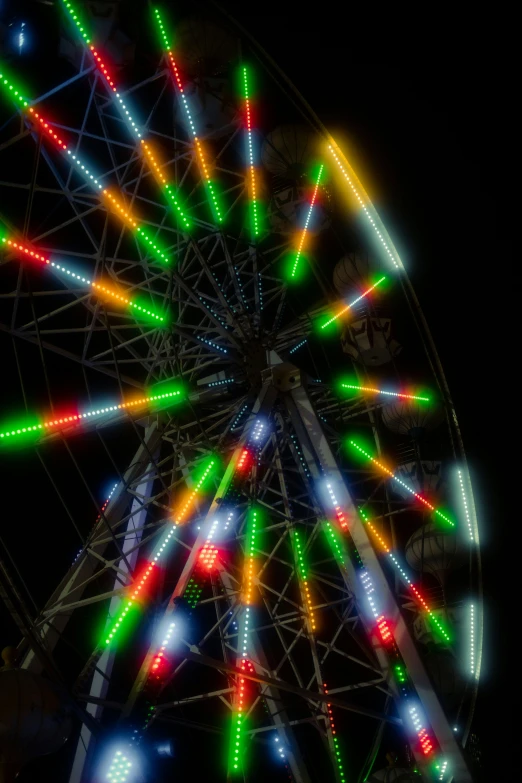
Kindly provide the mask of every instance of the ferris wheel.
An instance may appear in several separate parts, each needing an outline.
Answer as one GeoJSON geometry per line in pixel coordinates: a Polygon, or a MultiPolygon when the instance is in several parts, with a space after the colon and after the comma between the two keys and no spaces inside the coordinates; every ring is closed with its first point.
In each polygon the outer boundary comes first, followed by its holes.
{"type": "Polygon", "coordinates": [[[61,59],[30,81],[19,76],[15,59],[1,65],[0,192],[1,331],[4,351],[15,358],[16,384],[0,423],[0,457],[14,492],[37,506],[1,540],[0,594],[24,640],[4,653],[0,714],[7,730],[1,743],[6,780],[12,780],[23,763],[69,743],[66,778],[72,783],[177,779],[324,781],[472,781],[471,728],[481,666],[482,616],[479,532],[459,426],[439,357],[398,251],[344,152],[279,68],[249,33],[216,8],[194,14],[190,4],[150,6],[135,23],[136,41],[129,40],[105,12],[65,0],[55,8],[61,59]],[[49,481],[49,504],[31,496],[37,470],[49,481]],[[26,706],[37,692],[38,721],[28,719],[26,706]],[[16,692],[20,707],[16,716],[9,701],[16,692]],[[28,566],[41,558],[46,574],[28,566]]]}

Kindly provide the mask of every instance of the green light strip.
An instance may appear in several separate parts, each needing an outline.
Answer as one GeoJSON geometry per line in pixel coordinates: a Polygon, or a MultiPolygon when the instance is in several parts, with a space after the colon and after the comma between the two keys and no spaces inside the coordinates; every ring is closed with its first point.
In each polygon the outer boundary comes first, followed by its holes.
{"type": "Polygon", "coordinates": [[[402,579],[408,586],[415,598],[420,604],[423,610],[427,615],[429,620],[436,628],[445,643],[451,643],[451,636],[426,602],[424,598],[403,568],[393,551],[390,550],[386,543],[364,511],[363,509],[359,508],[359,513],[377,541],[392,562],[394,567],[399,573],[402,579]]]}
{"type": "MultiPolygon", "coordinates": [[[[147,569],[143,573],[140,580],[135,580],[129,588],[132,592],[129,599],[125,602],[123,610],[119,614],[108,634],[106,634],[105,643],[107,645],[111,644],[117,635],[129,612],[138,606],[140,601],[140,594],[157,565],[158,560],[162,559],[164,550],[168,547],[176,526],[178,526],[182,520],[178,517],[169,531],[162,539],[159,546],[151,560],[148,563],[147,569]]],[[[207,478],[212,473],[212,469],[215,465],[215,460],[212,458],[191,492],[189,499],[193,501],[207,478]]],[[[186,501],[181,511],[181,516],[188,512],[190,503],[186,501]]],[[[194,591],[190,596],[192,601],[197,601],[201,592],[194,591]]]]}
{"type": "Polygon", "coordinates": [[[165,50],[174,78],[190,127],[190,132],[193,138],[196,152],[205,186],[210,197],[212,212],[218,223],[222,223],[223,219],[216,194],[215,187],[210,176],[201,141],[196,132],[195,126],[186,97],[178,68],[174,59],[166,33],[165,28],[159,9],[155,8],[154,13],[155,21],[158,26],[165,50]]]}
{"type": "Polygon", "coordinates": [[[412,400],[429,402],[430,398],[428,397],[413,395],[402,393],[388,391],[375,388],[345,383],[341,383],[341,387],[347,389],[358,391],[363,391],[395,397],[412,400]]]}
{"type": "Polygon", "coordinates": [[[330,521],[326,520],[325,524],[327,536],[329,542],[335,559],[338,563],[338,564],[344,568],[344,564],[345,558],[339,537],[336,531],[330,521]]]}
{"type": "Polygon", "coordinates": [[[94,294],[102,298],[109,298],[126,305],[133,310],[144,316],[146,315],[157,321],[161,322],[165,322],[165,317],[158,314],[152,310],[147,309],[145,306],[141,306],[138,302],[127,297],[126,292],[117,290],[106,284],[104,280],[93,281],[86,277],[77,273],[57,262],[51,261],[50,256],[45,256],[28,245],[19,243],[14,240],[7,237],[1,236],[0,242],[6,245],[15,252],[24,256],[29,260],[35,260],[43,264],[47,265],[60,275],[87,285],[92,288],[94,294]]]}
{"type": "Polygon", "coordinates": [[[297,529],[293,527],[291,537],[294,547],[294,551],[297,564],[297,568],[301,583],[301,587],[307,610],[309,620],[312,632],[316,631],[316,624],[308,581],[308,571],[300,535],[297,529]]]}
{"type": "Polygon", "coordinates": [[[399,484],[428,508],[432,511],[432,513],[453,527],[455,526],[455,523],[425,499],[423,496],[416,492],[380,462],[374,458],[363,449],[354,441],[350,440],[349,442],[356,450],[367,458],[381,470],[399,484]]]}
{"type": "Polygon", "coordinates": [[[24,108],[29,106],[29,102],[27,98],[23,96],[13,83],[2,73],[0,71],[0,82],[3,86],[7,88],[6,91],[10,96],[14,100],[21,104],[21,107],[24,108]]]}

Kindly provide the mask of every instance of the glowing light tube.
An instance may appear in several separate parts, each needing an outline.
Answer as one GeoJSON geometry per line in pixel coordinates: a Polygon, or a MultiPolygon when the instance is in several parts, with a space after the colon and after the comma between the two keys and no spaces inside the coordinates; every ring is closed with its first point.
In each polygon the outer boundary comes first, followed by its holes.
{"type": "Polygon", "coordinates": [[[105,779],[111,783],[125,783],[128,779],[129,774],[131,774],[132,763],[129,758],[124,752],[117,750],[110,765],[105,779]]]}
{"type": "Polygon", "coordinates": [[[355,441],[351,440],[349,442],[354,448],[368,459],[382,471],[399,484],[430,510],[435,515],[454,528],[455,523],[418,493],[417,493],[391,471],[361,448],[355,441]]]}
{"type": "MultiPolygon", "coordinates": [[[[335,495],[331,481],[327,481],[325,486],[329,489],[330,500],[336,514],[339,524],[348,534],[349,547],[356,573],[359,578],[367,600],[375,628],[380,637],[383,648],[390,660],[392,670],[396,679],[400,696],[403,701],[409,718],[416,735],[419,748],[423,755],[428,757],[434,754],[436,741],[425,726],[425,721],[421,718],[415,688],[408,674],[401,655],[395,642],[393,632],[389,625],[388,621],[379,609],[379,600],[369,573],[349,532],[347,524],[343,522],[344,516],[335,495]]],[[[326,528],[327,537],[336,560],[343,566],[345,558],[341,543],[332,524],[327,521],[326,528]]]]}
{"type": "Polygon", "coordinates": [[[257,195],[256,182],[256,175],[254,161],[254,153],[252,131],[252,117],[250,105],[248,78],[248,71],[246,67],[243,67],[243,84],[245,105],[246,131],[249,167],[250,189],[251,187],[250,199],[252,222],[252,233],[254,239],[259,235],[259,225],[257,195]]]}
{"type": "Polygon", "coordinates": [[[473,604],[470,604],[470,648],[470,673],[473,678],[477,677],[476,661],[475,644],[475,609],[473,604]]]}
{"type": "Polygon", "coordinates": [[[321,325],[321,329],[324,329],[343,315],[351,308],[365,297],[385,280],[387,276],[382,276],[378,281],[371,286],[359,296],[349,304],[342,309],[335,315],[331,317],[328,321],[321,325]]]}
{"type": "MultiPolygon", "coordinates": [[[[341,783],[345,783],[346,779],[342,762],[338,738],[333,717],[332,707],[330,703],[327,703],[328,715],[329,722],[334,746],[335,760],[341,782],[341,783]]],[[[324,693],[328,694],[327,684],[323,682],[324,693]]]]}
{"type": "Polygon", "coordinates": [[[158,9],[154,9],[155,20],[159,28],[161,37],[178,92],[186,114],[190,129],[193,138],[201,172],[209,194],[213,214],[218,223],[222,223],[223,219],[219,205],[214,184],[210,176],[203,148],[201,141],[196,132],[195,126],[184,91],[182,80],[172,53],[171,46],[160,13],[158,9]]]}
{"type": "Polygon", "coordinates": [[[377,213],[370,200],[366,196],[366,203],[355,184],[354,177],[349,175],[339,156],[331,143],[328,148],[342,175],[347,182],[370,224],[378,238],[395,269],[402,269],[402,263],[397,253],[390,248],[378,226],[374,217],[377,217],[377,213]]]}
{"type": "Polygon", "coordinates": [[[295,278],[300,259],[303,249],[308,230],[309,223],[311,218],[321,178],[324,166],[323,163],[320,167],[311,201],[310,202],[308,213],[303,230],[302,231],[300,240],[291,273],[291,278],[295,278]]]}
{"type": "MultiPolygon", "coordinates": [[[[101,507],[101,513],[97,517],[93,526],[92,530],[95,530],[99,522],[111,499],[113,494],[117,487],[119,482],[116,482],[112,488],[108,496],[104,502],[101,507]]],[[[73,564],[76,562],[84,550],[83,546],[78,552],[73,562],[73,564]]]]}
{"type": "Polygon", "coordinates": [[[78,155],[74,154],[65,142],[54,131],[53,124],[46,119],[43,115],[32,106],[28,107],[30,102],[18,93],[6,77],[0,74],[0,86],[7,87],[6,93],[19,103],[19,107],[34,124],[42,130],[61,152],[70,156],[69,160],[83,177],[88,185],[93,188],[107,203],[111,210],[115,214],[131,229],[148,253],[152,254],[161,264],[169,263],[168,255],[149,235],[137,218],[128,211],[119,193],[117,197],[113,191],[103,187],[98,176],[95,176],[78,155]]]}
{"type": "Polygon", "coordinates": [[[293,544],[299,577],[301,583],[303,596],[306,604],[309,624],[313,633],[316,629],[316,625],[308,580],[308,570],[305,560],[303,547],[298,530],[294,528],[292,531],[291,538],[293,544]]]}
{"type": "Polygon", "coordinates": [[[158,562],[164,558],[165,550],[170,548],[171,539],[176,528],[184,523],[196,497],[199,493],[206,479],[211,475],[216,464],[216,460],[211,458],[199,479],[173,521],[173,526],[162,539],[152,558],[148,562],[140,577],[134,580],[129,587],[129,594],[124,606],[105,639],[105,644],[109,646],[116,636],[127,615],[141,599],[158,562]]]}
{"type": "Polygon", "coordinates": [[[134,120],[122,97],[114,77],[103,60],[101,55],[86,36],[82,32],[85,28],[77,17],[73,7],[67,0],[63,0],[67,12],[79,31],[92,54],[96,67],[112,92],[114,100],[120,111],[122,117],[133,134],[140,139],[141,147],[150,168],[156,178],[159,182],[168,200],[175,210],[180,221],[186,230],[191,226],[180,204],[174,188],[164,177],[150,146],[143,138],[143,133],[138,124],[134,120]]]}
{"type": "Polygon", "coordinates": [[[121,410],[130,410],[135,407],[142,407],[157,401],[168,401],[175,404],[181,400],[182,391],[172,391],[163,394],[153,395],[149,395],[136,400],[121,403],[93,409],[65,416],[61,415],[57,418],[44,420],[43,422],[28,426],[26,425],[0,432],[0,439],[8,438],[33,432],[49,433],[71,425],[86,420],[91,420],[98,417],[121,410]]]}
{"type": "Polygon", "coordinates": [[[216,559],[219,551],[213,542],[213,539],[218,531],[219,527],[219,519],[215,519],[211,525],[204,544],[199,554],[198,561],[201,568],[208,572],[210,572],[215,566],[216,559]]]}
{"type": "MultiPolygon", "coordinates": [[[[249,659],[250,619],[250,610],[253,597],[256,538],[260,524],[259,515],[257,509],[252,509],[249,513],[247,519],[245,543],[245,556],[243,572],[242,609],[242,619],[238,653],[239,667],[242,671],[253,671],[253,667],[249,659]]],[[[231,738],[230,769],[233,776],[241,774],[244,760],[244,735],[247,700],[245,691],[250,690],[251,686],[242,675],[238,675],[235,699],[236,707],[232,714],[232,727],[231,738]]]]}
{"type": "Polygon", "coordinates": [[[141,306],[127,295],[115,289],[103,280],[92,280],[74,272],[60,263],[53,261],[41,251],[36,251],[30,246],[2,236],[0,241],[19,255],[28,259],[37,261],[52,268],[57,274],[87,285],[92,289],[92,293],[103,299],[109,299],[115,303],[127,305],[135,315],[147,316],[161,323],[165,321],[165,317],[158,314],[153,311],[141,306]]]}
{"type": "Polygon", "coordinates": [[[72,4],[67,0],[63,0],[63,2],[74,23],[77,27],[86,44],[90,44],[91,40],[88,36],[88,32],[82,20],[78,15],[78,9],[72,4]]]}
{"type": "Polygon", "coordinates": [[[460,492],[462,500],[462,504],[467,525],[470,539],[471,542],[475,542],[475,537],[473,532],[473,528],[471,518],[469,505],[467,497],[464,479],[462,470],[458,468],[457,472],[460,492]]]}
{"type": "Polygon", "coordinates": [[[296,345],[291,349],[289,350],[289,354],[293,354],[294,353],[302,347],[308,342],[307,339],[304,339],[296,345]]]}
{"type": "Polygon", "coordinates": [[[405,399],[429,402],[431,398],[422,396],[408,394],[388,391],[374,388],[361,386],[345,383],[341,383],[341,388],[380,394],[405,399]]]}
{"type": "Polygon", "coordinates": [[[416,586],[411,580],[401,565],[393,551],[389,548],[384,540],[370,520],[365,515],[361,509],[361,516],[375,539],[379,544],[381,548],[388,556],[394,567],[399,573],[402,579],[408,586],[414,597],[428,616],[430,620],[436,627],[445,642],[448,643],[451,641],[450,635],[438,619],[416,586]]]}

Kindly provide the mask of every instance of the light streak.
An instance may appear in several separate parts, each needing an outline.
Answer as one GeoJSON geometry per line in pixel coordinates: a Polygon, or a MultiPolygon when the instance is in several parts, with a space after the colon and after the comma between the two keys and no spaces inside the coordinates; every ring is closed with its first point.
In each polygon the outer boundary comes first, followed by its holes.
{"type": "Polygon", "coordinates": [[[230,379],[225,379],[218,381],[211,382],[205,386],[208,388],[225,385],[236,382],[234,378],[228,378],[230,379]]]}
{"type": "Polygon", "coordinates": [[[398,483],[411,494],[428,508],[438,517],[454,527],[455,523],[451,520],[439,510],[437,509],[423,497],[418,493],[416,492],[381,463],[366,452],[356,443],[352,440],[349,440],[350,444],[374,464],[382,471],[398,483]]]}
{"type": "Polygon", "coordinates": [[[291,537],[294,544],[297,564],[297,568],[301,583],[307,609],[308,617],[312,632],[316,631],[316,624],[308,581],[308,576],[307,569],[304,557],[304,553],[298,530],[294,528],[291,537]]]}
{"type": "Polygon", "coordinates": [[[303,346],[307,343],[307,339],[304,339],[291,349],[290,348],[289,354],[293,354],[294,353],[303,346]]]}
{"type": "Polygon", "coordinates": [[[53,261],[41,251],[36,251],[28,246],[2,236],[1,242],[6,245],[19,254],[26,257],[30,260],[35,260],[47,265],[60,275],[64,275],[81,283],[84,283],[92,289],[94,294],[101,298],[106,299],[108,298],[122,304],[127,305],[137,314],[146,315],[162,323],[166,319],[153,311],[141,306],[127,295],[123,295],[113,288],[109,284],[102,280],[93,281],[88,278],[74,272],[60,263],[53,261]]]}
{"type": "MultiPolygon", "coordinates": [[[[370,610],[373,619],[373,623],[380,636],[385,651],[388,656],[399,685],[400,696],[407,700],[405,704],[424,755],[429,755],[434,751],[433,742],[430,735],[424,726],[416,707],[411,705],[410,697],[415,691],[407,672],[387,619],[381,612],[376,591],[369,573],[350,534],[349,535],[350,544],[355,570],[361,582],[370,610]]],[[[327,531],[334,556],[340,564],[344,562],[343,552],[331,525],[327,526],[327,531]]],[[[341,511],[330,481],[325,484],[329,490],[331,500],[338,518],[341,511]]]]}
{"type": "Polygon", "coordinates": [[[27,110],[27,116],[35,125],[39,124],[42,130],[60,150],[70,156],[69,160],[78,170],[90,187],[96,188],[96,192],[110,203],[111,209],[126,225],[132,229],[136,236],[144,245],[148,252],[154,251],[154,257],[163,264],[169,261],[168,256],[147,233],[136,217],[131,214],[123,204],[121,196],[116,197],[112,191],[103,187],[98,176],[95,176],[78,155],[75,154],[54,130],[53,124],[48,121],[41,113],[36,111],[32,106],[27,109],[29,105],[28,101],[16,91],[11,83],[0,74],[0,83],[8,87],[9,94],[22,104],[21,111],[27,110]]]}
{"type": "MultiPolygon", "coordinates": [[[[328,716],[334,746],[335,760],[341,781],[343,783],[346,781],[341,756],[338,738],[333,717],[332,705],[327,702],[328,716]]],[[[328,694],[326,683],[323,683],[324,693],[328,694]]]]}
{"type": "Polygon", "coordinates": [[[335,495],[331,483],[327,482],[326,486],[331,500],[336,514],[337,519],[341,527],[344,531],[348,531],[348,523],[345,516],[335,495]]]}
{"type": "Polygon", "coordinates": [[[177,88],[187,117],[194,143],[201,170],[211,199],[211,203],[214,215],[218,223],[224,222],[219,206],[214,185],[210,176],[205,156],[200,138],[198,136],[184,91],[183,84],[177,67],[160,13],[158,9],[154,9],[155,18],[159,27],[160,33],[177,88]]]}
{"type": "MultiPolygon", "coordinates": [[[[241,671],[253,671],[253,666],[249,659],[250,613],[253,600],[254,572],[255,561],[256,539],[259,529],[259,516],[256,509],[252,509],[248,515],[245,536],[245,557],[243,569],[243,587],[241,597],[242,608],[241,613],[242,619],[238,653],[239,661],[239,667],[241,671]]],[[[237,774],[241,768],[242,764],[246,702],[246,679],[239,673],[236,694],[237,709],[233,712],[233,725],[231,737],[231,774],[237,774]]]]}
{"type": "MultiPolygon", "coordinates": [[[[388,256],[396,269],[402,269],[402,263],[397,261],[396,257],[388,245],[371,214],[369,209],[365,204],[354,183],[353,179],[351,178],[342,164],[331,143],[328,148],[339,168],[343,176],[348,183],[353,193],[358,201],[377,236],[384,248],[388,256]]],[[[368,198],[368,205],[375,213],[375,209],[368,198]]]]}
{"type": "Polygon", "coordinates": [[[230,429],[232,430],[236,428],[239,424],[240,421],[247,411],[248,409],[248,405],[244,405],[240,410],[233,422],[230,429]]]}
{"type": "Polygon", "coordinates": [[[473,543],[475,541],[469,507],[464,484],[463,475],[461,469],[458,469],[457,471],[462,499],[463,506],[467,524],[469,533],[470,539],[473,543]]]}
{"type": "Polygon", "coordinates": [[[322,173],[324,166],[325,165],[321,164],[316,181],[315,187],[309,207],[308,213],[303,230],[302,229],[301,237],[291,273],[291,277],[294,278],[296,273],[299,262],[308,230],[308,226],[310,221],[316,199],[322,173]]]}
{"type": "Polygon", "coordinates": [[[82,37],[87,44],[91,42],[86,29],[84,27],[82,21],[77,14],[77,10],[74,5],[67,0],[63,0],[65,6],[71,17],[78,29],[82,37]]]}
{"type": "Polygon", "coordinates": [[[250,105],[248,82],[248,75],[247,68],[243,66],[243,81],[245,104],[245,108],[247,136],[247,142],[249,166],[249,171],[251,187],[252,234],[255,239],[259,234],[259,227],[258,212],[254,156],[252,130],[252,119],[250,105]]]}
{"type": "Polygon", "coordinates": [[[446,642],[449,643],[451,640],[449,635],[421,594],[416,586],[411,580],[401,565],[393,551],[391,551],[385,541],[375,528],[371,521],[367,519],[362,511],[360,511],[366,525],[370,530],[382,549],[384,550],[398,572],[426,613],[446,642]]]}
{"type": "Polygon", "coordinates": [[[185,522],[190,509],[195,499],[207,478],[211,473],[216,463],[216,459],[211,459],[179,512],[173,520],[173,525],[169,531],[162,539],[152,558],[148,561],[147,566],[139,579],[135,579],[129,589],[129,596],[123,608],[105,639],[105,644],[109,645],[117,634],[128,613],[135,605],[141,597],[143,592],[156,568],[158,561],[164,557],[164,552],[168,548],[176,528],[185,522]]]}
{"type": "Polygon", "coordinates": [[[169,644],[170,640],[175,628],[175,622],[170,622],[168,630],[154,659],[151,668],[154,671],[156,671],[164,661],[165,656],[165,652],[169,644]]]}
{"type": "MultiPolygon", "coordinates": [[[[190,227],[190,223],[181,207],[177,197],[171,184],[169,184],[163,175],[149,144],[142,138],[143,134],[139,126],[134,120],[117,87],[114,75],[110,73],[100,54],[88,40],[86,40],[95,62],[97,68],[107,83],[124,120],[128,125],[130,129],[141,141],[142,150],[149,165],[153,173],[160,182],[164,192],[176,211],[178,217],[186,230],[190,227]]],[[[65,4],[70,15],[74,19],[72,7],[66,3],[65,4]]],[[[80,29],[79,22],[75,21],[76,26],[80,29]]]]}
{"type": "Polygon", "coordinates": [[[106,778],[111,783],[125,783],[130,772],[131,771],[132,763],[126,755],[121,751],[117,751],[110,765],[106,778]]]}
{"type": "Polygon", "coordinates": [[[347,305],[335,315],[331,317],[328,321],[321,326],[321,330],[325,328],[347,312],[352,307],[365,297],[386,279],[386,276],[382,276],[378,281],[371,286],[353,301],[347,305]]]}
{"type": "Polygon", "coordinates": [[[213,570],[218,553],[218,548],[211,542],[219,526],[219,520],[217,519],[213,521],[205,542],[199,554],[199,563],[202,568],[208,571],[213,570]]]}
{"type": "Polygon", "coordinates": [[[475,640],[475,609],[473,604],[470,604],[470,673],[473,678],[477,678],[478,674],[476,667],[475,640]]]}
{"type": "Polygon", "coordinates": [[[341,383],[342,388],[373,393],[386,395],[406,399],[429,402],[431,398],[427,397],[407,394],[388,391],[374,388],[361,386],[345,383],[341,383]]]}
{"type": "Polygon", "coordinates": [[[178,402],[181,396],[181,391],[175,391],[157,395],[151,395],[135,400],[93,409],[75,414],[65,416],[61,414],[59,418],[49,419],[35,425],[20,427],[0,433],[0,438],[9,437],[35,431],[50,432],[54,429],[60,429],[61,425],[68,426],[72,423],[92,419],[105,414],[115,412],[121,410],[131,409],[137,406],[143,406],[156,401],[173,399],[169,400],[172,402],[178,402]]]}
{"type": "Polygon", "coordinates": [[[433,746],[429,734],[424,726],[416,707],[411,707],[409,710],[411,720],[417,734],[422,751],[425,756],[430,755],[433,751],[433,746]]]}

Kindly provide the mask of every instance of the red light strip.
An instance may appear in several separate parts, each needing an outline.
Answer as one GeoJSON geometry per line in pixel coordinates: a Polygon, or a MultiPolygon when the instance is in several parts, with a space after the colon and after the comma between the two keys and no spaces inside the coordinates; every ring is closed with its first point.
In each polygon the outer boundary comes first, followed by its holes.
{"type": "Polygon", "coordinates": [[[38,121],[44,130],[46,130],[48,134],[62,149],[67,150],[67,145],[63,141],[54,131],[52,127],[50,127],[48,122],[46,122],[44,117],[43,117],[31,107],[28,110],[38,121]]]}
{"type": "MultiPolygon", "coordinates": [[[[131,588],[133,591],[130,595],[123,610],[118,617],[116,622],[112,628],[105,641],[107,645],[111,643],[125,617],[134,604],[141,596],[142,592],[146,586],[154,568],[163,555],[164,550],[166,549],[174,532],[174,528],[171,528],[167,534],[163,538],[153,557],[149,562],[141,578],[134,581],[131,588]]],[[[185,522],[192,503],[201,488],[202,484],[211,472],[215,464],[215,460],[211,460],[186,501],[173,521],[175,528],[185,522]]]]}
{"type": "Polygon", "coordinates": [[[248,449],[244,448],[241,453],[238,460],[236,468],[238,471],[242,471],[247,468],[248,468],[251,460],[252,455],[248,449]]]}
{"type": "Polygon", "coordinates": [[[350,440],[350,444],[362,454],[366,457],[381,470],[393,479],[435,514],[453,527],[455,526],[455,523],[446,516],[439,510],[426,500],[423,496],[416,492],[381,463],[366,452],[352,440],[350,440]]]}
{"type": "Polygon", "coordinates": [[[37,252],[28,246],[16,241],[2,237],[0,241],[8,246],[13,250],[30,258],[41,262],[51,267],[58,273],[65,273],[68,277],[76,280],[80,283],[85,283],[93,289],[93,293],[102,298],[109,298],[132,308],[161,322],[165,320],[163,316],[158,315],[152,311],[139,305],[127,296],[121,294],[107,286],[106,282],[94,282],[70,270],[58,263],[53,261],[41,252],[37,252]]]}
{"type": "MultiPolygon", "coordinates": [[[[399,666],[404,666],[392,632],[385,617],[378,608],[378,602],[375,589],[367,569],[352,539],[352,544],[354,552],[356,570],[361,581],[373,618],[374,623],[391,661],[394,659],[399,662],[399,666]]],[[[410,715],[424,755],[430,755],[433,751],[433,746],[429,734],[422,724],[416,709],[407,705],[410,715]]],[[[331,484],[327,481],[327,486],[333,506],[338,508],[338,503],[331,484]]],[[[407,697],[407,690],[401,694],[407,697]]]]}
{"type": "MultiPolygon", "coordinates": [[[[396,269],[402,268],[402,263],[393,245],[393,252],[387,243],[378,227],[376,220],[373,218],[379,219],[373,205],[360,186],[361,191],[366,199],[366,205],[354,182],[355,176],[350,176],[331,143],[328,148],[336,162],[343,176],[347,182],[363,210],[373,229],[376,233],[388,256],[396,269]],[[372,210],[374,217],[372,217],[372,210]]],[[[342,154],[339,149],[340,156],[342,154]]]]}
{"type": "Polygon", "coordinates": [[[90,42],[90,41],[77,17],[73,8],[68,2],[65,2],[66,7],[83,40],[88,46],[93,56],[96,67],[108,85],[113,94],[113,98],[121,112],[124,120],[136,136],[141,139],[141,143],[144,147],[148,162],[152,169],[154,174],[159,178],[163,186],[164,191],[174,206],[178,214],[179,219],[183,222],[185,228],[188,229],[190,224],[183,212],[177,198],[172,189],[163,176],[148,146],[144,142],[138,125],[134,120],[129,110],[128,106],[124,103],[115,81],[114,77],[103,60],[101,55],[90,42]]]}
{"type": "Polygon", "coordinates": [[[252,233],[255,238],[259,233],[256,186],[254,160],[254,155],[252,131],[252,119],[250,105],[248,86],[248,75],[247,68],[243,66],[243,79],[245,102],[245,107],[247,134],[247,140],[250,178],[251,184],[251,197],[252,223],[252,233]]]}

